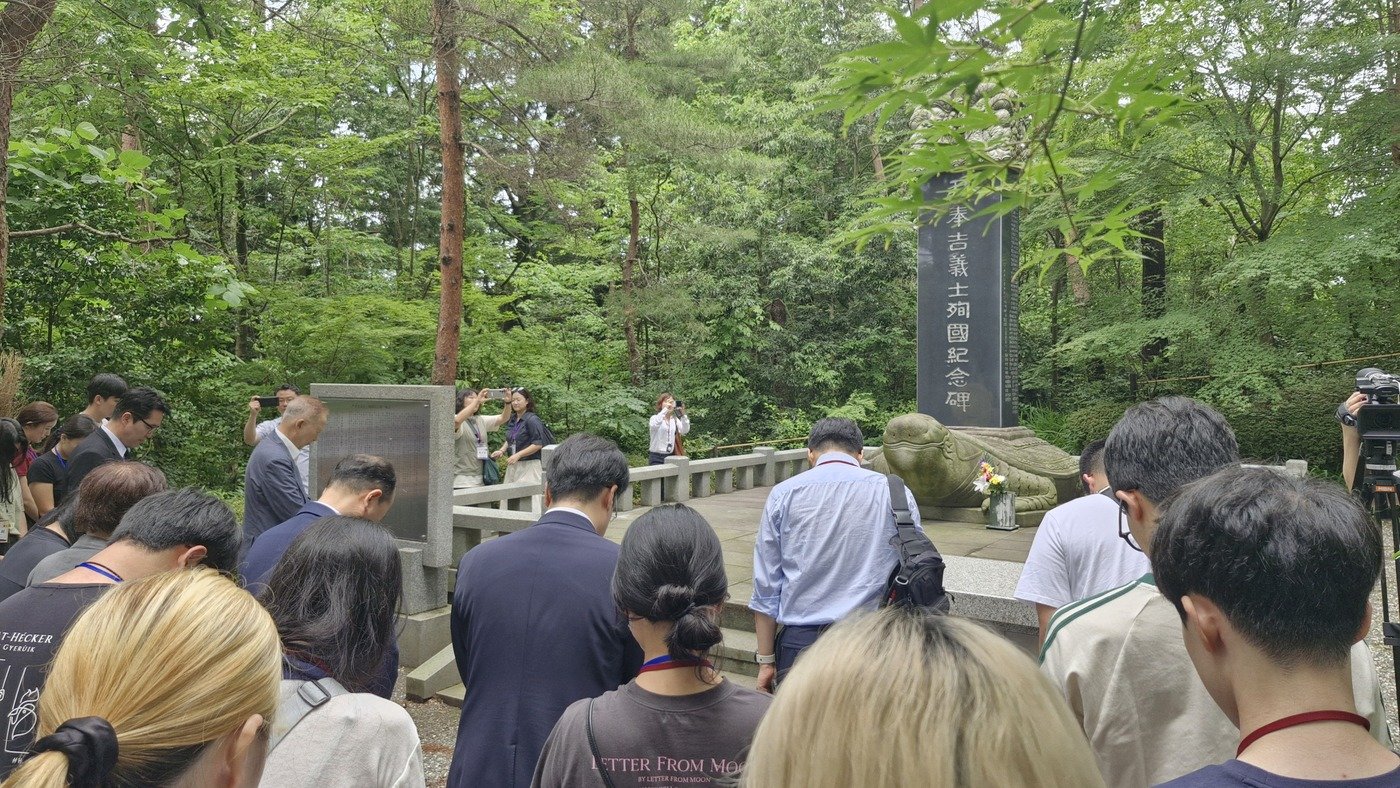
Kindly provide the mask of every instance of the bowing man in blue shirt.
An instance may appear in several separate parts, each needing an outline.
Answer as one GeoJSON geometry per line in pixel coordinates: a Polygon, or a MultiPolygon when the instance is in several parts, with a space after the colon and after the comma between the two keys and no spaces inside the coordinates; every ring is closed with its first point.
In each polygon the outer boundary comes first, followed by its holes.
{"type": "MultiPolygon", "coordinates": [[[[749,607],[754,613],[759,665],[758,689],[771,691],[803,650],[811,645],[823,630],[856,610],[876,608],[899,555],[889,541],[897,533],[886,475],[861,468],[865,440],[858,426],[850,419],[828,418],[813,424],[807,444],[811,469],[781,483],[772,490],[763,510],[754,551],[754,588],[749,607]]],[[[918,508],[912,494],[906,490],[907,505],[920,531],[918,508]]]]}

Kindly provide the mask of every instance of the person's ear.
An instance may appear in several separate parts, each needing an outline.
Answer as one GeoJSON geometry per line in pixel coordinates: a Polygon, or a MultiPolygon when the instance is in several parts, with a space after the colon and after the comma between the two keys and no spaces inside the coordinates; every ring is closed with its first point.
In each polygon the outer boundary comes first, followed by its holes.
{"type": "Polygon", "coordinates": [[[544,507],[547,509],[553,507],[553,498],[552,491],[548,483],[544,484],[543,499],[544,507]]]}
{"type": "Polygon", "coordinates": [[[1210,599],[1190,593],[1180,600],[1185,614],[1185,637],[1195,638],[1208,653],[1218,656],[1225,644],[1223,633],[1224,616],[1216,605],[1210,599]]]}
{"type": "Polygon", "coordinates": [[[1126,491],[1115,491],[1115,495],[1125,506],[1127,516],[1131,522],[1144,522],[1147,517],[1146,500],[1139,490],[1128,490],[1126,491]]]}
{"type": "Polygon", "coordinates": [[[377,489],[373,489],[363,494],[361,500],[362,518],[369,513],[383,495],[382,490],[377,489]]]}
{"type": "Polygon", "coordinates": [[[1364,639],[1369,632],[1371,627],[1373,612],[1371,604],[1368,600],[1365,605],[1363,619],[1359,628],[1353,639],[1353,645],[1358,642],[1364,639]]]}
{"type": "Polygon", "coordinates": [[[807,454],[808,461],[810,466],[815,467],[816,464],[819,458],[818,454],[812,449],[808,449],[807,454]]]}
{"type": "Polygon", "coordinates": [[[253,714],[239,728],[224,738],[224,745],[219,749],[216,780],[217,785],[230,787],[256,785],[260,779],[267,756],[267,737],[263,735],[264,719],[260,714],[253,714]]]}
{"type": "Polygon", "coordinates": [[[177,567],[181,569],[191,568],[197,565],[205,559],[208,555],[208,551],[206,547],[202,545],[193,545],[188,547],[177,555],[176,559],[177,567]]]}
{"type": "Polygon", "coordinates": [[[616,512],[615,506],[618,489],[618,485],[614,484],[605,491],[602,501],[604,508],[611,512],[616,512]]]}

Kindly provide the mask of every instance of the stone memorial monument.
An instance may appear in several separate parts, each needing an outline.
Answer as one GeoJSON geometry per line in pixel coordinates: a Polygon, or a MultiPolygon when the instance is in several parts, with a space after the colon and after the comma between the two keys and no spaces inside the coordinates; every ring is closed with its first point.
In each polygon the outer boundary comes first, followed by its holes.
{"type": "MultiPolygon", "coordinates": [[[[986,499],[972,485],[984,460],[1006,476],[1008,490],[1016,495],[1016,523],[1036,526],[1045,511],[1078,494],[1078,463],[1066,453],[1018,425],[1019,308],[1015,274],[1019,266],[1019,216],[1015,210],[1000,217],[984,211],[1002,200],[997,193],[969,203],[946,204],[963,177],[955,171],[934,176],[922,187],[926,202],[941,204],[921,217],[918,238],[917,413],[898,417],[887,426],[883,448],[870,458],[875,470],[900,474],[914,494],[924,517],[967,522],[985,521],[986,499]]],[[[971,138],[993,160],[1009,162],[1022,155],[1024,123],[1014,118],[1015,96],[983,84],[973,93],[971,104],[996,115],[1003,123],[971,138]]],[[[952,103],[938,100],[931,109],[915,112],[915,125],[948,118],[957,112],[952,103]]]]}
{"type": "Polygon", "coordinates": [[[393,464],[396,476],[395,499],[383,523],[399,541],[404,584],[400,641],[403,666],[414,667],[446,632],[446,618],[431,614],[448,603],[452,565],[453,495],[452,491],[454,390],[451,386],[312,384],[310,393],[324,402],[331,412],[325,429],[312,449],[310,476],[312,498],[323,490],[337,461],[350,454],[365,453],[383,457],[393,464]]]}

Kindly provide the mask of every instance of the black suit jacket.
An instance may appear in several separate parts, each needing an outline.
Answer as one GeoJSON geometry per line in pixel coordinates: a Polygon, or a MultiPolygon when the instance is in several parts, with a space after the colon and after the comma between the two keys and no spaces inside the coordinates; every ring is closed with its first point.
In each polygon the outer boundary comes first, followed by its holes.
{"type": "Polygon", "coordinates": [[[528,528],[470,549],[460,562],[451,611],[451,632],[457,667],[467,688],[448,783],[453,788],[523,788],[531,784],[535,764],[555,723],[570,703],[615,689],[638,674],[643,655],[613,601],[610,588],[620,546],[600,536],[586,517],[554,510],[528,528]]]}
{"type": "Polygon", "coordinates": [[[111,461],[125,459],[105,430],[100,427],[83,439],[69,460],[67,473],[55,490],[55,505],[59,504],[71,493],[76,491],[86,475],[99,466],[111,461]]]}

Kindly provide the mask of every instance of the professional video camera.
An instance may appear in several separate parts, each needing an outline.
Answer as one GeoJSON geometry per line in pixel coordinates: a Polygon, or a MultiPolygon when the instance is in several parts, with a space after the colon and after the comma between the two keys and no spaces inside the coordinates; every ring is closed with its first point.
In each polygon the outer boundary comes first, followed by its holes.
{"type": "MultiPolygon", "coordinates": [[[[1367,405],[1382,404],[1395,404],[1400,396],[1400,379],[1377,368],[1365,368],[1358,372],[1356,378],[1356,391],[1367,395],[1367,405]]],[[[1338,407],[1336,418],[1341,424],[1351,427],[1358,427],[1358,421],[1347,409],[1345,403],[1338,407]]]]}
{"type": "Polygon", "coordinates": [[[1357,429],[1361,442],[1361,452],[1354,487],[1368,498],[1379,487],[1384,491],[1393,492],[1396,484],[1396,449],[1400,441],[1400,379],[1377,368],[1365,368],[1358,372],[1356,379],[1356,390],[1368,398],[1354,417],[1347,409],[1345,403],[1339,407],[1336,415],[1340,423],[1357,429]]]}

